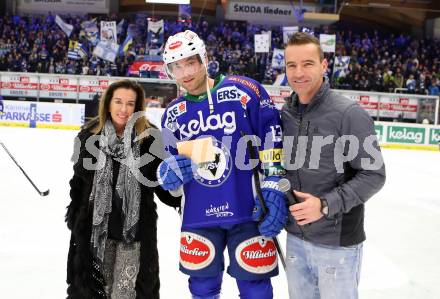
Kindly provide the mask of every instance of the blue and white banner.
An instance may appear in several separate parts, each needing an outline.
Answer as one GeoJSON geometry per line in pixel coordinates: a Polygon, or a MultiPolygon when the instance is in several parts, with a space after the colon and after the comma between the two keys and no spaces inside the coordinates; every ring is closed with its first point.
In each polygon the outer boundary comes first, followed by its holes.
{"type": "Polygon", "coordinates": [[[97,23],[96,18],[94,19],[89,21],[85,21],[81,23],[81,27],[82,27],[85,33],[86,38],[95,46],[99,42],[98,33],[99,35],[99,31],[96,21],[97,23]]]}
{"type": "Polygon", "coordinates": [[[164,20],[154,21],[149,20],[148,23],[148,29],[147,44],[148,48],[160,47],[164,42],[164,20]]]}
{"type": "Polygon", "coordinates": [[[96,26],[97,24],[97,18],[93,18],[92,20],[88,20],[81,22],[81,28],[85,29],[92,26],[96,26]]]}
{"type": "Polygon", "coordinates": [[[89,52],[88,51],[83,44],[79,43],[78,44],[77,51],[80,57],[82,58],[87,57],[89,56],[89,52]]]}
{"type": "Polygon", "coordinates": [[[117,36],[116,21],[101,21],[101,25],[100,40],[104,42],[115,43],[117,43],[117,36]]]}
{"type": "Polygon", "coordinates": [[[284,50],[275,48],[273,51],[272,62],[272,68],[277,69],[282,69],[285,67],[284,50]]]}
{"type": "Polygon", "coordinates": [[[63,21],[62,18],[57,15],[56,16],[55,21],[56,23],[69,38],[73,29],[73,25],[68,24],[63,21]]]}
{"type": "Polygon", "coordinates": [[[349,70],[350,56],[336,56],[334,61],[333,70],[333,76],[336,77],[344,77],[348,74],[349,70]]]}
{"type": "Polygon", "coordinates": [[[114,62],[118,53],[119,48],[118,44],[105,42],[104,41],[100,41],[94,49],[93,54],[102,59],[107,61],[114,62]]]}
{"type": "Polygon", "coordinates": [[[69,41],[68,58],[76,60],[78,60],[88,56],[88,52],[82,44],[76,41],[71,40],[69,41]]]}
{"type": "Polygon", "coordinates": [[[68,58],[70,59],[77,60],[81,58],[79,55],[78,50],[78,44],[80,44],[76,41],[70,40],[69,43],[68,54],[68,58]]]}

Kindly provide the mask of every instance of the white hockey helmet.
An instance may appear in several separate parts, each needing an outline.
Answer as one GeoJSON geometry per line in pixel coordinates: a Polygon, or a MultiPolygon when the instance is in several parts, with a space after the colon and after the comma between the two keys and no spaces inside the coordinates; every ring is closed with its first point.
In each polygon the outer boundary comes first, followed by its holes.
{"type": "Polygon", "coordinates": [[[187,30],[169,37],[165,45],[165,48],[163,54],[163,60],[166,65],[194,55],[199,55],[202,63],[206,67],[205,63],[206,53],[207,55],[206,48],[204,42],[200,39],[198,35],[192,31],[187,30]]]}
{"type": "MultiPolygon", "coordinates": [[[[206,76],[208,77],[208,70],[206,62],[207,54],[206,48],[204,43],[194,31],[187,30],[169,37],[165,45],[163,56],[163,60],[165,64],[165,69],[167,73],[171,78],[175,79],[171,70],[170,67],[174,62],[196,55],[198,55],[202,64],[205,68],[206,76]]],[[[206,85],[207,95],[209,103],[210,114],[212,114],[214,110],[213,102],[208,82],[206,79],[206,85]]]]}

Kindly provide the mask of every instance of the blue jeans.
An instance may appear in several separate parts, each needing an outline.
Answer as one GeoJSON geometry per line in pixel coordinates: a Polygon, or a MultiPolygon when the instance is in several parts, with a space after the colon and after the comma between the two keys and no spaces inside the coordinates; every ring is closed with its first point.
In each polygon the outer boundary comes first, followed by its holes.
{"type": "Polygon", "coordinates": [[[288,282],[289,294],[290,299],[352,299],[357,299],[362,257],[362,243],[357,245],[346,247],[339,247],[313,244],[296,237],[289,233],[287,235],[287,270],[286,268],[288,282]]]}

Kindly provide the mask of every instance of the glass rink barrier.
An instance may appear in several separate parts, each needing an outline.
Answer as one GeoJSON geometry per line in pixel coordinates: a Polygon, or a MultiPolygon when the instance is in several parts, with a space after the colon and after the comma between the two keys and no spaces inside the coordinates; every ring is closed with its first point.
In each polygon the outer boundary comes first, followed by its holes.
{"type": "Polygon", "coordinates": [[[152,99],[160,102],[162,106],[166,104],[177,96],[178,92],[176,83],[172,80],[155,78],[123,77],[98,76],[76,75],[52,74],[25,73],[0,72],[1,96],[6,100],[23,100],[51,102],[78,103],[84,103],[88,101],[93,100],[96,95],[101,95],[110,84],[121,79],[129,79],[138,82],[144,89],[147,99],[152,99]]]}
{"type": "MultiPolygon", "coordinates": [[[[334,89],[332,90],[350,99],[356,101],[377,121],[393,121],[413,123],[434,124],[439,124],[439,97],[433,96],[415,94],[393,93],[370,92],[366,91],[344,90],[334,89]]],[[[284,103],[284,98],[290,95],[292,91],[289,86],[274,86],[264,85],[269,94],[279,109],[284,103]]]]}

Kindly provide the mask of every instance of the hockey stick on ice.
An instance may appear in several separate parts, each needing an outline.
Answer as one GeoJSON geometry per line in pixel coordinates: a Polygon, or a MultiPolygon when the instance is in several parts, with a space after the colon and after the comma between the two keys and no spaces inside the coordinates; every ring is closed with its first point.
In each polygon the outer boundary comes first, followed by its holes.
{"type": "Polygon", "coordinates": [[[26,173],[18,163],[2,142],[0,142],[0,144],[9,156],[14,162],[22,172],[35,189],[41,196],[47,196],[49,193],[49,189],[45,191],[40,191],[34,183],[29,177],[26,173]]]}
{"type": "MultiPolygon", "coordinates": [[[[258,170],[255,164],[252,168],[253,173],[253,177],[255,186],[256,193],[262,209],[262,218],[264,218],[267,213],[267,207],[265,203],[264,198],[262,194],[258,170]]],[[[283,268],[286,269],[286,265],[285,258],[282,248],[277,237],[273,237],[272,240],[273,240],[280,259],[282,264],[283,268]]],[[[257,159],[255,151],[252,144],[251,140],[247,140],[247,146],[251,160],[253,160],[257,159]]],[[[242,137],[246,136],[243,131],[241,133],[242,137]]]]}

